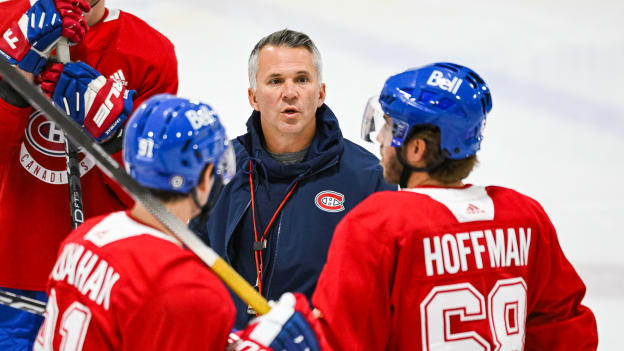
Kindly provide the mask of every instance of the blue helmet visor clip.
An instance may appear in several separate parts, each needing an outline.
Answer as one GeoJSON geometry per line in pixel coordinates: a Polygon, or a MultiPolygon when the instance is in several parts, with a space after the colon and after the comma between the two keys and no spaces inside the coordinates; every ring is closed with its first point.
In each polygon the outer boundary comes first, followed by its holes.
{"type": "Polygon", "coordinates": [[[388,146],[392,139],[392,119],[388,117],[384,118],[384,113],[379,102],[379,96],[372,96],[368,101],[362,118],[361,133],[362,139],[369,142],[373,142],[377,141],[388,146]]]}

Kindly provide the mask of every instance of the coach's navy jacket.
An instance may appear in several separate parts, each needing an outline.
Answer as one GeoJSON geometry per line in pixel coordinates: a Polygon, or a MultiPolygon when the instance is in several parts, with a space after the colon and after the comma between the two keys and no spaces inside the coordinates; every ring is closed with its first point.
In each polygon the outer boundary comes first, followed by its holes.
{"type": "MultiPolygon", "coordinates": [[[[237,173],[221,193],[207,221],[201,223],[197,220],[191,221],[191,228],[209,245],[240,273],[250,284],[255,285],[257,278],[253,247],[254,231],[251,206],[250,175],[253,183],[257,236],[261,236],[277,209],[294,185],[294,190],[284,204],[267,233],[267,247],[263,252],[264,271],[262,282],[262,295],[269,299],[277,300],[285,291],[303,292],[310,299],[326,259],[334,228],[344,215],[366,197],[376,191],[398,189],[383,180],[382,169],[377,158],[363,148],[343,138],[336,117],[327,105],[323,105],[316,112],[316,134],[303,161],[293,165],[283,165],[272,158],[264,148],[259,112],[254,111],[247,123],[248,133],[234,140],[237,163],[237,173]]],[[[248,320],[247,305],[234,296],[237,312],[236,328],[244,328],[248,320]]],[[[375,250],[375,244],[371,243],[371,250],[375,250]]]]}

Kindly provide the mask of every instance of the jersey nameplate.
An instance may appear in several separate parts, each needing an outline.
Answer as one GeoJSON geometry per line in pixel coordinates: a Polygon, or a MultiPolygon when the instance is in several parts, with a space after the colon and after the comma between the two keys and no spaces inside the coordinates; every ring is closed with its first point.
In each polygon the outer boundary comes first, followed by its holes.
{"type": "Polygon", "coordinates": [[[85,240],[90,240],[95,246],[102,247],[116,241],[140,235],[149,235],[181,245],[176,239],[153,228],[139,223],[130,218],[123,210],[110,215],[92,228],[85,236],[85,240]]]}
{"type": "Polygon", "coordinates": [[[464,189],[444,188],[414,188],[402,189],[402,191],[408,191],[425,195],[442,204],[455,216],[459,223],[463,223],[476,221],[493,220],[494,216],[494,205],[492,200],[483,186],[472,186],[464,189]]]}

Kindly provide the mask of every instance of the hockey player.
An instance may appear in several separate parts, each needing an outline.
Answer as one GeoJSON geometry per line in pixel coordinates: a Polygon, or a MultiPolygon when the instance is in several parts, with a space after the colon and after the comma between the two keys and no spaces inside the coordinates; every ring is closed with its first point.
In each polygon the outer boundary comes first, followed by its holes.
{"type": "MultiPolygon", "coordinates": [[[[143,206],[137,202],[130,211],[120,211],[91,219],[70,234],[61,246],[58,258],[48,280],[49,297],[45,321],[40,330],[35,345],[36,350],[225,350],[229,333],[234,322],[235,310],[228,292],[216,276],[143,206]]],[[[124,138],[123,158],[129,174],[164,204],[169,211],[184,222],[196,215],[205,204],[216,180],[227,185],[235,170],[234,152],[217,115],[208,104],[163,94],[151,98],[136,111],[129,121],[124,138]]],[[[312,313],[304,297],[287,294],[264,316],[233,339],[232,349],[270,350],[269,345],[288,350],[319,349],[319,343],[306,322],[312,313]]]]}
{"type": "MultiPolygon", "coordinates": [[[[61,35],[78,44],[70,47],[71,59],[83,63],[58,66],[40,76],[45,91],[64,109],[66,99],[69,114],[119,161],[121,157],[121,127],[134,106],[138,106],[150,96],[159,93],[178,91],[177,64],[173,46],[166,38],[140,19],[126,12],[105,8],[105,0],[90,1],[91,8],[81,0],[40,0],[34,3],[24,0],[0,1],[0,56],[16,65],[30,79],[42,70],[61,35]],[[102,126],[94,128],[96,112],[101,109],[109,114],[98,114],[102,126]],[[76,105],[76,96],[91,103],[76,105]]],[[[6,82],[0,82],[0,215],[0,289],[9,288],[23,295],[45,300],[45,282],[54,262],[59,245],[71,229],[71,223],[63,133],[55,124],[29,106],[6,82]]],[[[132,200],[97,168],[92,158],[80,152],[79,159],[84,217],[88,218],[132,206],[132,200]]],[[[0,350],[30,349],[42,319],[37,316],[0,306],[0,350]]]]}
{"type": "MultiPolygon", "coordinates": [[[[257,43],[249,56],[249,102],[254,110],[247,123],[247,133],[235,139],[233,143],[237,153],[238,171],[231,183],[225,187],[206,224],[195,222],[191,224],[194,230],[264,296],[270,299],[278,299],[285,291],[295,291],[303,293],[310,298],[325,261],[335,226],[346,213],[367,196],[376,191],[397,188],[385,182],[377,160],[372,154],[343,137],[336,116],[324,102],[325,94],[320,53],[314,43],[306,34],[286,29],[269,34],[257,43]]],[[[256,313],[239,299],[235,298],[237,310],[236,328],[243,328],[256,313]]]]}
{"type": "MultiPolygon", "coordinates": [[[[116,212],[88,220],[69,235],[63,243],[48,282],[49,297],[45,321],[35,342],[35,350],[58,350],[60,345],[73,350],[157,350],[224,349],[235,313],[228,292],[204,264],[181,244],[151,213],[138,203],[130,210],[116,212]]],[[[166,208],[185,223],[198,212],[208,197],[215,177],[222,177],[226,183],[233,172],[233,153],[217,116],[209,105],[167,95],[157,95],[141,106],[129,121],[124,138],[124,162],[129,174],[164,204],[166,208]]]]}
{"type": "Polygon", "coordinates": [[[320,322],[331,345],[340,350],[593,350],[597,348],[597,331],[593,313],[581,304],[585,291],[585,286],[561,250],[554,227],[538,202],[513,190],[497,186],[477,186],[464,183],[476,163],[486,116],[492,105],[490,91],[480,76],[468,68],[450,63],[436,63],[392,76],[386,81],[380,96],[370,99],[363,118],[362,131],[365,139],[370,140],[373,130],[380,145],[385,179],[401,185],[402,191],[374,193],[349,213],[337,227],[327,261],[313,297],[313,303],[322,316],[320,322]]]}

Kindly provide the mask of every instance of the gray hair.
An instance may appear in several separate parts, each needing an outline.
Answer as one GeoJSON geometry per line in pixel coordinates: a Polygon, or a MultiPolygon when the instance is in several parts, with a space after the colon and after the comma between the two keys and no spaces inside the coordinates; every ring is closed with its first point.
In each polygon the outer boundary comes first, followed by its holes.
{"type": "Polygon", "coordinates": [[[303,33],[287,29],[284,29],[270,34],[259,41],[253,49],[249,57],[248,64],[248,73],[250,88],[255,91],[257,87],[257,81],[256,77],[258,70],[258,58],[260,50],[266,46],[283,46],[291,48],[298,48],[302,47],[308,50],[312,55],[313,63],[317,71],[318,76],[319,86],[322,82],[322,62],[320,53],[314,43],[309,36],[303,33]]]}

